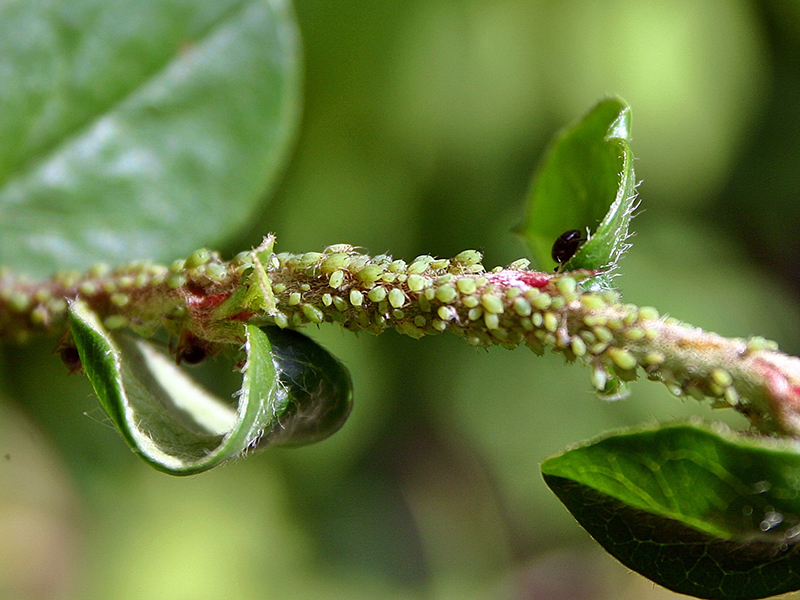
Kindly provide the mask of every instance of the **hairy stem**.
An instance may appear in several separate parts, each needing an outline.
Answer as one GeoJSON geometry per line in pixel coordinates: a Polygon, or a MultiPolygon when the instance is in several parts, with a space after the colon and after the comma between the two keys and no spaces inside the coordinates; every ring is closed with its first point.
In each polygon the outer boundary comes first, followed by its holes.
{"type": "Polygon", "coordinates": [[[81,299],[97,312],[108,328],[129,327],[146,336],[161,327],[210,351],[241,342],[241,321],[248,320],[288,327],[335,322],[349,330],[378,334],[390,328],[415,338],[451,331],[474,346],[500,345],[509,348],[524,344],[540,355],[546,347],[591,367],[591,383],[602,396],[616,394],[620,383],[634,379],[642,372],[650,379],[663,382],[674,394],[711,399],[716,406],[729,406],[745,414],[763,432],[800,437],[800,359],[777,352],[776,344],[761,338],[729,339],[659,315],[655,308],[622,303],[618,292],[584,292],[579,282],[595,273],[588,271],[552,274],[528,270],[524,260],[486,272],[477,251],[466,251],[449,260],[422,256],[409,263],[386,256],[367,256],[344,244],[305,254],[272,254],[272,237],[263,245],[228,262],[203,249],[169,267],[136,263],[112,271],[97,266],[85,274],[63,273],[46,282],[31,282],[0,273],[0,339],[25,340],[31,333],[64,331],[68,301],[81,299]]]}

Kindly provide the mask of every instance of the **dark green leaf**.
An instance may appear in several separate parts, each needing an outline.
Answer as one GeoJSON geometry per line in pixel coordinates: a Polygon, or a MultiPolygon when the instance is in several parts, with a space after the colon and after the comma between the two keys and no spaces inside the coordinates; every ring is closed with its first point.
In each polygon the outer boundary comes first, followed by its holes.
{"type": "MultiPolygon", "coordinates": [[[[517,231],[524,236],[532,254],[540,269],[551,270],[558,265],[550,255],[555,241],[567,231],[576,230],[591,237],[564,266],[564,270],[580,269],[607,270],[612,268],[625,248],[629,222],[635,202],[633,156],[630,147],[630,109],[622,99],[614,97],[603,100],[581,121],[567,129],[558,136],[534,177],[528,196],[526,218],[517,231]]],[[[598,285],[609,286],[609,279],[601,278],[598,285]]]]}
{"type": "Polygon", "coordinates": [[[352,399],[349,374],[342,364],[311,340],[299,333],[269,329],[269,335],[254,325],[244,325],[246,360],[241,391],[237,393],[238,405],[211,396],[151,343],[122,332],[108,333],[94,313],[81,303],[74,303],[70,309],[70,327],[84,369],[104,408],[129,445],[153,466],[170,474],[185,475],[207,470],[252,448],[273,445],[301,445],[321,440],[338,430],[349,415],[352,399]]]}
{"type": "Polygon", "coordinates": [[[607,550],[623,564],[671,590],[702,598],[737,600],[761,598],[800,589],[800,454],[796,443],[741,435],[718,427],[694,425],[673,425],[620,432],[552,457],[541,464],[545,481],[580,523],[607,550]]]}
{"type": "Polygon", "coordinates": [[[258,445],[298,446],[316,442],[326,438],[338,430],[349,416],[352,406],[352,381],[348,370],[342,363],[313,340],[295,330],[266,327],[265,331],[271,343],[275,363],[284,392],[286,409],[269,433],[265,433],[258,445]]]}
{"type": "Polygon", "coordinates": [[[82,268],[99,261],[117,263],[136,258],[168,261],[205,244],[219,244],[247,223],[264,198],[284,162],[299,111],[299,40],[288,0],[139,0],[72,0],[68,2],[14,2],[3,5],[0,23],[0,220],[0,263],[41,277],[59,268],[82,268]]]}

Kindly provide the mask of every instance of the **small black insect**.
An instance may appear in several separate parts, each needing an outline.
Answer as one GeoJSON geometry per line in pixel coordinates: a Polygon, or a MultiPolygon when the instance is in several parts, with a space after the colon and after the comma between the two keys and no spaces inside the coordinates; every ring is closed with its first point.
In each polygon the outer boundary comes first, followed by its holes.
{"type": "Polygon", "coordinates": [[[564,264],[572,258],[582,243],[587,241],[587,238],[583,237],[579,230],[569,230],[560,235],[556,240],[553,245],[551,253],[552,259],[560,265],[564,264]]]}

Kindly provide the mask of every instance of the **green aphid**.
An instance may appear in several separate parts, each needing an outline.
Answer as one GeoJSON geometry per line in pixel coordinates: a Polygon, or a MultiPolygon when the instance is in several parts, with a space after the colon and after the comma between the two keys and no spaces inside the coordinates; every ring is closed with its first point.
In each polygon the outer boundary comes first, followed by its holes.
{"type": "Polygon", "coordinates": [[[127,294],[118,292],[111,295],[110,300],[112,304],[118,307],[123,307],[130,303],[130,296],[127,294]]]}
{"type": "Polygon", "coordinates": [[[289,323],[289,321],[287,317],[284,313],[280,312],[276,312],[272,317],[274,321],[275,325],[283,329],[287,327],[289,323]]]}
{"type": "Polygon", "coordinates": [[[167,282],[168,287],[175,289],[180,288],[185,285],[187,280],[185,274],[177,272],[173,273],[168,277],[167,282]]]}
{"type": "Polygon", "coordinates": [[[489,328],[491,335],[496,338],[502,342],[507,340],[510,337],[508,332],[505,328],[499,327],[494,328],[489,328]]]}
{"type": "Polygon", "coordinates": [[[68,305],[66,298],[56,297],[47,301],[46,306],[51,315],[52,316],[56,316],[67,311],[68,305]]]}
{"type": "Polygon", "coordinates": [[[644,358],[645,363],[650,366],[658,366],[664,363],[666,359],[663,353],[656,351],[652,351],[647,354],[644,358]]]}
{"type": "Polygon", "coordinates": [[[437,314],[442,321],[447,321],[454,320],[457,316],[457,311],[452,307],[446,306],[442,306],[437,309],[437,314]]]}
{"type": "Polygon", "coordinates": [[[356,277],[358,280],[367,285],[371,285],[380,280],[384,272],[384,266],[376,264],[372,264],[366,266],[357,272],[356,277]]]}
{"type": "Polygon", "coordinates": [[[551,305],[551,298],[549,294],[545,293],[541,293],[531,301],[532,306],[539,310],[544,310],[548,309],[551,305]]]}
{"type": "Polygon", "coordinates": [[[599,294],[593,293],[583,294],[580,298],[580,302],[583,307],[587,310],[599,310],[604,308],[606,304],[599,294]]]}
{"type": "Polygon", "coordinates": [[[195,251],[186,258],[184,268],[190,269],[205,265],[211,258],[211,254],[209,250],[205,248],[202,248],[195,251]]]}
{"type": "Polygon", "coordinates": [[[206,275],[210,280],[218,282],[223,281],[227,275],[227,269],[224,265],[217,263],[213,263],[206,265],[206,275]]]}
{"type": "Polygon", "coordinates": [[[438,286],[441,285],[449,283],[453,280],[454,276],[450,273],[445,273],[447,274],[442,275],[435,279],[434,284],[438,286]]]}
{"type": "Polygon", "coordinates": [[[626,370],[632,370],[636,368],[637,364],[635,357],[629,351],[616,347],[609,347],[607,352],[612,361],[621,369],[626,370]]]}
{"type": "Polygon", "coordinates": [[[302,309],[303,313],[310,322],[318,324],[322,323],[324,319],[324,315],[322,311],[310,304],[306,303],[302,305],[302,309]]]}
{"type": "Polygon", "coordinates": [[[406,262],[402,260],[396,260],[389,264],[388,268],[391,272],[397,274],[406,272],[406,262]]]}
{"type": "Polygon", "coordinates": [[[459,292],[466,295],[470,295],[475,293],[477,289],[474,278],[462,278],[457,280],[456,285],[459,292]]]}
{"type": "Polygon", "coordinates": [[[359,307],[363,305],[363,296],[362,292],[356,289],[351,289],[349,296],[350,303],[354,306],[359,307]]]}
{"type": "Polygon", "coordinates": [[[560,310],[566,305],[566,301],[564,297],[556,295],[551,298],[550,309],[555,310],[560,310]]]}
{"type": "Polygon", "coordinates": [[[499,315],[492,313],[486,313],[484,316],[484,320],[486,327],[490,330],[494,330],[499,328],[499,315]]]}
{"type": "Polygon", "coordinates": [[[405,305],[406,299],[405,295],[401,290],[397,288],[393,288],[389,293],[388,298],[389,302],[392,307],[397,309],[401,308],[405,305]]]}
{"type": "Polygon", "coordinates": [[[349,264],[350,260],[348,254],[344,253],[336,253],[328,256],[323,259],[320,265],[320,271],[324,274],[329,275],[337,270],[345,268],[349,264]]]}
{"type": "Polygon", "coordinates": [[[334,307],[339,311],[342,312],[346,311],[349,307],[347,303],[342,297],[338,296],[334,296],[332,297],[334,307]]]}
{"type": "Polygon", "coordinates": [[[421,261],[417,259],[408,266],[407,271],[408,275],[419,275],[423,273],[428,270],[430,262],[421,261]]]}
{"type": "Polygon", "coordinates": [[[465,250],[456,255],[453,260],[458,263],[467,266],[480,264],[483,258],[482,253],[476,250],[465,250]]]}
{"type": "Polygon", "coordinates": [[[406,322],[400,324],[396,327],[397,331],[412,338],[417,339],[424,338],[425,332],[417,327],[411,323],[406,322]]]}
{"type": "Polygon", "coordinates": [[[276,294],[280,294],[286,291],[287,287],[286,284],[282,283],[278,283],[272,285],[273,292],[276,294]]]}
{"type": "Polygon", "coordinates": [[[544,313],[543,318],[543,323],[544,327],[547,331],[554,332],[558,329],[559,322],[557,317],[555,313],[549,311],[544,313]]]}
{"type": "Polygon", "coordinates": [[[118,315],[112,315],[105,318],[103,322],[105,328],[109,330],[113,330],[120,329],[128,325],[128,320],[124,316],[118,315]]]}
{"type": "Polygon", "coordinates": [[[368,293],[368,298],[373,302],[380,302],[387,298],[388,293],[386,289],[381,286],[378,286],[371,289],[368,293]]]}
{"type": "Polygon", "coordinates": [[[85,296],[92,296],[96,294],[98,290],[96,285],[92,282],[88,281],[84,281],[79,285],[78,289],[79,293],[85,296]]]}
{"type": "Polygon", "coordinates": [[[462,298],[462,304],[466,307],[471,309],[479,306],[480,302],[479,298],[474,295],[470,295],[462,298]]]}
{"type": "MultiPolygon", "coordinates": [[[[95,278],[99,278],[107,276],[111,270],[108,264],[102,263],[97,263],[90,268],[88,273],[90,277],[95,278]]],[[[179,270],[183,268],[182,264],[181,266],[179,270]]]]}
{"type": "Polygon", "coordinates": [[[420,315],[414,317],[414,322],[415,326],[419,327],[423,327],[426,325],[427,321],[425,317],[420,315]]]}
{"type": "Polygon", "coordinates": [[[406,283],[410,291],[415,292],[420,292],[430,285],[430,280],[427,279],[417,274],[412,274],[408,276],[406,283]]]}
{"type": "Polygon", "coordinates": [[[300,293],[298,292],[292,292],[289,296],[288,301],[288,305],[291,306],[296,306],[300,304],[301,303],[302,297],[300,293]]]}
{"type": "Polygon", "coordinates": [[[483,294],[481,297],[481,303],[483,307],[487,312],[495,314],[502,314],[504,311],[504,307],[502,299],[490,294],[483,294]]]}
{"type": "Polygon", "coordinates": [[[451,284],[444,284],[435,289],[435,297],[438,301],[446,304],[454,301],[458,297],[458,293],[455,286],[451,284]]]}
{"type": "Polygon", "coordinates": [[[537,328],[541,328],[543,325],[543,317],[542,313],[536,312],[537,313],[533,313],[532,317],[531,317],[533,325],[537,328]]]}
{"type": "Polygon", "coordinates": [[[731,386],[726,388],[724,392],[724,397],[728,404],[732,406],[738,406],[740,403],[740,398],[738,393],[735,388],[731,386]]]}
{"type": "Polygon", "coordinates": [[[476,321],[480,319],[483,315],[483,309],[480,307],[473,307],[468,312],[468,318],[472,321],[476,321]]]}
{"type": "Polygon", "coordinates": [[[591,384],[597,391],[601,392],[605,390],[608,379],[608,374],[604,366],[597,364],[592,369],[590,375],[591,384]]]}
{"type": "Polygon", "coordinates": [[[306,283],[302,283],[299,287],[301,291],[306,292],[310,291],[311,287],[310,284],[306,283]]]}
{"type": "Polygon", "coordinates": [[[354,250],[353,246],[346,244],[333,244],[325,248],[325,253],[345,253],[345,254],[353,252],[354,250]]]}
{"type": "Polygon", "coordinates": [[[710,375],[713,381],[723,388],[730,386],[733,382],[733,378],[729,372],[725,370],[720,368],[716,368],[711,371],[710,375]]]}
{"type": "Polygon", "coordinates": [[[425,295],[420,295],[417,301],[419,308],[422,312],[431,312],[432,307],[430,302],[425,295]]]}
{"type": "Polygon", "coordinates": [[[430,263],[429,267],[434,270],[444,270],[450,267],[450,259],[436,259],[430,263]]]}
{"type": "Polygon", "coordinates": [[[301,257],[299,267],[306,269],[318,265],[324,257],[323,253],[315,252],[305,252],[301,257]]]}
{"type": "Polygon", "coordinates": [[[389,283],[393,283],[397,278],[397,274],[392,272],[386,272],[382,275],[381,280],[384,282],[389,283]]]}
{"type": "Polygon", "coordinates": [[[427,287],[422,295],[426,299],[431,302],[435,297],[435,295],[436,289],[432,287],[427,287]]]}
{"type": "Polygon", "coordinates": [[[145,273],[139,273],[135,278],[133,284],[134,288],[141,288],[147,285],[150,279],[149,275],[145,273]]]}
{"type": "Polygon", "coordinates": [[[523,317],[520,321],[520,323],[523,329],[528,332],[533,330],[534,326],[531,318],[527,317],[523,317]]]}
{"type": "Polygon", "coordinates": [[[555,282],[557,291],[558,290],[569,302],[576,297],[577,283],[575,279],[571,277],[559,277],[555,282]]]}
{"type": "Polygon", "coordinates": [[[603,326],[598,326],[593,328],[593,332],[597,338],[601,342],[608,343],[612,341],[614,337],[611,331],[607,328],[603,326]]]}
{"type": "Polygon", "coordinates": [[[572,351],[576,357],[582,357],[586,354],[587,350],[585,342],[581,338],[577,336],[573,336],[570,342],[570,347],[572,351]]]}
{"type": "Polygon", "coordinates": [[[431,325],[436,331],[443,332],[447,329],[447,323],[441,320],[437,319],[433,319],[431,323],[431,325]]]}
{"type": "Polygon", "coordinates": [[[369,257],[365,255],[356,255],[351,257],[347,269],[352,273],[356,273],[363,269],[367,265],[369,261],[369,257]]]}
{"type": "Polygon", "coordinates": [[[514,261],[510,263],[507,267],[508,270],[512,270],[521,271],[527,270],[530,266],[530,260],[523,258],[514,261]]]}
{"type": "Polygon", "coordinates": [[[35,307],[30,313],[29,319],[33,325],[44,325],[49,319],[49,315],[45,307],[40,305],[35,307]]]}
{"type": "Polygon", "coordinates": [[[644,306],[638,308],[638,316],[640,320],[655,320],[659,319],[659,313],[657,309],[651,306],[644,306]]]}
{"type": "Polygon", "coordinates": [[[330,275],[329,282],[330,287],[337,289],[343,285],[345,278],[345,273],[341,270],[336,270],[330,275]]]}
{"type": "Polygon", "coordinates": [[[637,327],[633,327],[624,331],[624,337],[630,341],[637,341],[642,340],[645,336],[645,331],[641,328],[637,327]]]}
{"type": "Polygon", "coordinates": [[[323,293],[321,297],[322,302],[324,306],[331,306],[333,301],[332,298],[331,294],[327,293],[323,293]]]}
{"type": "Polygon", "coordinates": [[[397,320],[401,320],[405,318],[405,313],[403,310],[399,309],[394,309],[392,312],[392,316],[397,320]]]}

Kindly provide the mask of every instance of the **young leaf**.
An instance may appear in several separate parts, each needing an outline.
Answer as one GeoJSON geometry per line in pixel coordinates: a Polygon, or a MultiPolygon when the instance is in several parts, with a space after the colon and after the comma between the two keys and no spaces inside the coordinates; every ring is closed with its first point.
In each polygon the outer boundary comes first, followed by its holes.
{"type": "Polygon", "coordinates": [[[126,333],[109,333],[84,303],[76,302],[70,306],[70,328],[84,369],[101,403],[128,444],[155,468],[176,475],[186,475],[207,470],[252,448],[270,445],[299,445],[323,439],[341,427],[350,412],[352,394],[349,375],[343,365],[311,340],[296,332],[284,334],[271,327],[269,335],[254,325],[243,325],[246,356],[242,387],[237,395],[239,407],[210,395],[150,343],[126,333]],[[270,334],[277,342],[270,344],[270,334]]]}
{"type": "Polygon", "coordinates": [[[541,465],[544,480],[580,523],[607,551],[628,567],[674,591],[698,597],[725,600],[744,600],[761,598],[800,589],[800,476],[800,455],[797,443],[746,436],[708,425],[684,424],[626,430],[551,457],[541,465]]]}
{"type": "Polygon", "coordinates": [[[218,245],[243,226],[262,202],[284,163],[299,115],[300,57],[298,35],[289,0],[141,0],[71,0],[67,3],[15,2],[4,6],[0,27],[0,191],[0,264],[40,277],[59,269],[84,269],[98,261],[118,263],[136,258],[169,261],[207,243],[218,245]]]}
{"type": "MultiPolygon", "coordinates": [[[[553,143],[535,176],[528,194],[526,218],[516,231],[525,237],[532,255],[540,269],[551,270],[558,265],[551,255],[554,244],[566,232],[577,230],[581,236],[589,235],[589,240],[582,244],[572,258],[564,256],[563,270],[588,269],[608,271],[613,268],[625,248],[629,222],[635,202],[635,180],[630,142],[630,108],[621,98],[611,97],[600,102],[581,121],[562,132],[553,143]]],[[[600,287],[609,287],[608,277],[597,280],[600,287]]]]}

